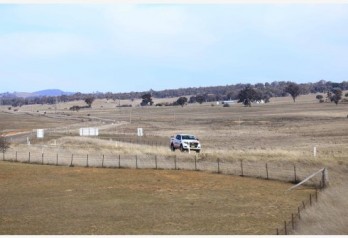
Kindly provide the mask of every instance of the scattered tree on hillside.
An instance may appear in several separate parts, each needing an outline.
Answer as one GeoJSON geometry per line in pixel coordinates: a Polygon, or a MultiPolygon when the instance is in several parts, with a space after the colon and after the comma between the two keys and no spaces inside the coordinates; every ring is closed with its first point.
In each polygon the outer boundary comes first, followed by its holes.
{"type": "Polygon", "coordinates": [[[323,97],[322,95],[318,95],[317,94],[316,99],[320,100],[324,98],[323,97]]]}
{"type": "Polygon", "coordinates": [[[200,104],[201,104],[205,101],[205,97],[202,95],[197,95],[196,97],[196,101],[200,104]]]}
{"type": "Polygon", "coordinates": [[[348,97],[348,93],[347,94],[346,92],[345,97],[348,97]]]}
{"type": "Polygon", "coordinates": [[[342,96],[342,90],[338,88],[336,88],[332,90],[332,92],[331,101],[332,101],[337,105],[340,100],[341,100],[342,96]]]}
{"type": "MultiPolygon", "coordinates": [[[[159,91],[139,92],[114,93],[108,92],[106,93],[96,92],[92,94],[83,94],[77,91],[75,94],[67,95],[57,96],[59,102],[69,102],[81,100],[84,100],[88,97],[94,97],[98,99],[112,98],[114,100],[128,100],[137,98],[141,98],[143,94],[150,93],[152,97],[161,98],[166,98],[179,97],[189,95],[199,95],[197,102],[202,103],[208,101],[237,99],[237,96],[240,91],[246,87],[253,85],[241,84],[220,86],[202,87],[194,87],[174,89],[168,89],[159,91]]],[[[24,105],[43,104],[56,104],[56,97],[46,96],[36,96],[25,98],[19,97],[14,93],[0,93],[0,98],[2,105],[6,105],[16,107],[24,105]]],[[[320,80],[319,82],[313,83],[306,83],[297,85],[301,88],[301,94],[314,93],[325,93],[335,88],[339,88],[342,90],[348,90],[348,81],[344,81],[340,83],[331,82],[331,81],[320,80]]],[[[275,81],[273,82],[267,82],[263,84],[258,83],[254,85],[255,90],[262,93],[262,95],[268,95],[269,98],[274,97],[281,97],[289,95],[284,90],[289,84],[291,82],[281,81],[275,81]]],[[[326,99],[332,101],[329,97],[326,99]]]]}
{"type": "Polygon", "coordinates": [[[146,106],[151,105],[149,106],[153,105],[152,96],[150,93],[145,93],[147,94],[142,95],[142,101],[140,105],[142,106],[146,106]]]}
{"type": "Polygon", "coordinates": [[[178,100],[176,102],[183,107],[187,102],[189,100],[185,97],[182,97],[178,98],[178,100]]]}
{"type": "Polygon", "coordinates": [[[323,97],[323,95],[318,95],[317,94],[316,99],[318,99],[320,103],[324,102],[323,97]]]}
{"type": "Polygon", "coordinates": [[[77,111],[77,112],[82,108],[79,106],[75,105],[71,107],[68,109],[72,111],[77,111]]]}
{"type": "Polygon", "coordinates": [[[197,96],[191,96],[189,100],[189,103],[196,103],[197,102],[196,97],[197,96]]]}
{"type": "Polygon", "coordinates": [[[4,136],[0,136],[0,149],[2,153],[5,153],[6,151],[10,146],[10,144],[4,136]]]}
{"type": "Polygon", "coordinates": [[[293,99],[294,103],[295,101],[297,96],[298,98],[299,94],[300,96],[301,90],[300,86],[295,83],[291,83],[293,82],[290,83],[286,86],[284,90],[285,92],[290,94],[293,99]]]}
{"type": "Polygon", "coordinates": [[[85,99],[85,102],[88,106],[90,109],[93,102],[95,99],[94,97],[88,97],[85,99]]]}
{"type": "Polygon", "coordinates": [[[257,100],[261,100],[259,93],[254,89],[250,86],[247,86],[247,87],[240,91],[238,95],[238,102],[244,103],[242,104],[245,106],[251,106],[251,102],[253,102],[257,100]]]}

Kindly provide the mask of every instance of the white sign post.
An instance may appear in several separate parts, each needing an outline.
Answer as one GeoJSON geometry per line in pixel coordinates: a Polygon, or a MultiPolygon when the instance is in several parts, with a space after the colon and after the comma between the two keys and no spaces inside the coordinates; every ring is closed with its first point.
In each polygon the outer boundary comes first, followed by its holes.
{"type": "Polygon", "coordinates": [[[143,136],[143,128],[137,128],[137,135],[139,136],[143,136]]]}
{"type": "Polygon", "coordinates": [[[313,153],[314,157],[316,157],[317,152],[317,148],[315,147],[314,146],[313,153]]]}
{"type": "Polygon", "coordinates": [[[44,138],[44,129],[37,129],[37,138],[44,138]]]}

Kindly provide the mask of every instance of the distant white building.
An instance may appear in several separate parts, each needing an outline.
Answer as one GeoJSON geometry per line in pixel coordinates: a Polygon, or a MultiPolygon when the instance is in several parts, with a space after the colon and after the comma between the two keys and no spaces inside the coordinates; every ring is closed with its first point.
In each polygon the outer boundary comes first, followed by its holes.
{"type": "Polygon", "coordinates": [[[234,104],[237,102],[233,100],[225,100],[227,101],[222,101],[221,104],[231,104],[229,105],[234,104]]]}

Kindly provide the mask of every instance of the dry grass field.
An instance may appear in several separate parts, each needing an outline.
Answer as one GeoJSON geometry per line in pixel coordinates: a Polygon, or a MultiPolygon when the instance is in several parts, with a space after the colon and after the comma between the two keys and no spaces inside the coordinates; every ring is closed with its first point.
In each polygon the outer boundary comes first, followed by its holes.
{"type": "MultiPolygon", "coordinates": [[[[348,209],[345,198],[348,194],[346,181],[348,176],[348,104],[319,103],[314,95],[299,96],[294,104],[290,97],[272,99],[269,104],[256,104],[249,108],[237,104],[226,107],[210,103],[188,105],[184,107],[138,107],[139,100],[131,101],[116,101],[96,100],[90,109],[81,110],[77,112],[72,112],[67,109],[73,105],[83,105],[83,102],[59,103],[56,110],[53,106],[24,106],[9,115],[7,107],[1,107],[0,118],[0,127],[3,131],[28,130],[38,128],[55,128],[55,132],[47,135],[46,140],[40,141],[33,139],[33,143],[48,145],[55,141],[60,150],[71,152],[119,153],[173,155],[166,144],[170,136],[182,132],[196,134],[202,143],[203,149],[198,158],[214,161],[218,158],[228,161],[240,160],[255,161],[275,161],[281,163],[296,163],[298,167],[309,168],[325,167],[329,168],[330,187],[322,193],[323,201],[316,207],[304,214],[301,224],[297,231],[298,234],[348,234],[347,219],[340,211],[344,211],[348,209]],[[131,138],[136,139],[136,131],[139,127],[144,128],[145,139],[161,142],[163,146],[136,145],[127,143],[121,143],[115,144],[115,138],[131,138]],[[78,134],[78,127],[93,125],[99,128],[101,138],[109,138],[106,140],[90,139],[71,137],[78,134]],[[133,104],[133,108],[125,108],[115,107],[120,104],[133,104]],[[317,147],[317,156],[313,157],[313,147],[317,147]],[[68,125],[70,129],[66,130],[68,125]]],[[[179,157],[188,157],[192,155],[177,151],[173,153],[179,157]]],[[[176,99],[154,99],[155,103],[162,101],[172,102],[176,99]]],[[[16,149],[23,149],[28,146],[21,144],[11,146],[16,149]]],[[[249,231],[239,234],[266,234],[267,232],[255,233],[249,231]]]]}
{"type": "Polygon", "coordinates": [[[76,168],[33,165],[1,162],[0,190],[1,202],[0,231],[1,235],[76,234],[120,235],[129,234],[269,234],[274,234],[281,221],[297,208],[298,204],[307,197],[311,189],[303,189],[288,193],[283,192],[290,186],[286,183],[197,172],[179,171],[76,168]]]}

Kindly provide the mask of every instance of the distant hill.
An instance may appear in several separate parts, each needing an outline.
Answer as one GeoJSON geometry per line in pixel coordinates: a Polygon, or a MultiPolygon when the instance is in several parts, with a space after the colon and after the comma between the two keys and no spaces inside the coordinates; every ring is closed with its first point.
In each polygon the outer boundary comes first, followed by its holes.
{"type": "Polygon", "coordinates": [[[70,92],[65,92],[61,90],[57,89],[45,89],[47,90],[43,90],[30,93],[28,92],[22,92],[4,93],[0,94],[0,97],[14,98],[18,97],[19,98],[41,97],[47,96],[48,97],[52,97],[65,95],[69,96],[74,94],[76,93],[70,92]]]}
{"type": "Polygon", "coordinates": [[[41,97],[42,96],[54,96],[71,95],[75,93],[70,92],[65,92],[61,90],[57,89],[46,89],[48,90],[43,90],[35,92],[32,93],[33,96],[41,97]]]}

